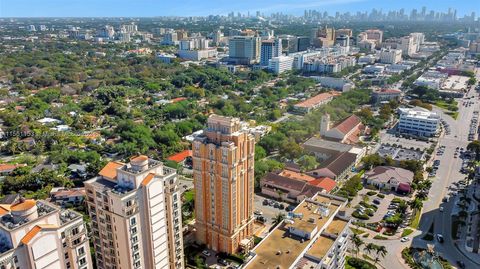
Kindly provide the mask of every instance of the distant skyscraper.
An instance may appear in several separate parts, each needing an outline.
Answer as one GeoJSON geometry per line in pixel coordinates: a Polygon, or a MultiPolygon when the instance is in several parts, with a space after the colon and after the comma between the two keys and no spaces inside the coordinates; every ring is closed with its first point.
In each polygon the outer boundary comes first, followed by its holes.
{"type": "Polygon", "coordinates": [[[177,183],[177,177],[176,170],[165,166],[160,162],[142,155],[130,159],[130,163],[110,162],[100,171],[98,176],[85,182],[88,209],[92,222],[92,236],[94,244],[97,264],[97,268],[101,269],[122,268],[147,268],[184,269],[181,202],[180,192],[177,183]]]}
{"type": "Polygon", "coordinates": [[[195,138],[192,148],[193,152],[193,171],[195,194],[196,239],[198,243],[205,244],[214,251],[232,253],[236,252],[241,248],[249,248],[252,244],[253,229],[254,163],[255,140],[253,136],[241,128],[241,121],[237,118],[233,118],[211,115],[208,120],[208,126],[203,135],[195,138]]]}

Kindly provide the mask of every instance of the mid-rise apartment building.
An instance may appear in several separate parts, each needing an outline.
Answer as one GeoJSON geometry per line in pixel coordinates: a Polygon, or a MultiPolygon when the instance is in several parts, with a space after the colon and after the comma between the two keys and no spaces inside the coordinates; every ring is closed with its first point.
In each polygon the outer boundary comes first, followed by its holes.
{"type": "Polygon", "coordinates": [[[93,267],[90,255],[89,242],[85,225],[81,214],[68,210],[64,210],[48,202],[41,200],[26,199],[20,197],[11,203],[0,204],[0,268],[4,269],[33,268],[78,269],[89,269],[93,267]]]}
{"type": "Polygon", "coordinates": [[[247,262],[244,268],[249,269],[265,268],[306,269],[312,268],[325,269],[330,269],[345,268],[345,259],[348,248],[349,248],[351,232],[348,226],[351,221],[345,215],[345,208],[348,201],[343,198],[318,192],[310,198],[304,200],[274,229],[250,252],[247,258],[247,262]]]}
{"type": "Polygon", "coordinates": [[[431,137],[436,135],[439,127],[440,117],[435,113],[419,107],[413,108],[399,108],[400,120],[399,118],[398,131],[401,133],[405,133],[422,137],[431,137]]]}
{"type": "Polygon", "coordinates": [[[130,163],[110,162],[100,171],[98,176],[85,182],[88,209],[92,222],[92,238],[94,245],[98,269],[162,268],[177,269],[184,268],[184,263],[181,208],[181,195],[177,185],[177,177],[176,170],[165,166],[159,161],[141,155],[130,159],[130,163]]]}
{"type": "Polygon", "coordinates": [[[402,50],[396,49],[386,48],[388,49],[382,49],[380,52],[380,61],[381,63],[390,64],[395,64],[401,61],[402,59],[402,50]]]}
{"type": "Polygon", "coordinates": [[[281,56],[277,57],[273,57],[271,60],[270,58],[268,65],[268,69],[275,73],[276,74],[280,74],[286,71],[288,71],[292,69],[293,65],[293,58],[288,56],[281,56]]]}
{"type": "Polygon", "coordinates": [[[197,243],[206,244],[208,248],[221,252],[233,253],[241,248],[248,249],[252,244],[253,229],[254,169],[254,161],[255,141],[254,137],[241,127],[242,125],[239,119],[215,115],[211,115],[208,120],[208,126],[203,135],[197,136],[193,142],[193,170],[195,194],[196,237],[197,243]]]}

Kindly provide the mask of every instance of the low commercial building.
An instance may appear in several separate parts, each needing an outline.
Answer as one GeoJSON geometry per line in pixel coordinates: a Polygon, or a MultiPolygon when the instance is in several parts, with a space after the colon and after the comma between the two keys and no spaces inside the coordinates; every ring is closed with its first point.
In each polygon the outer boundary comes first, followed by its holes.
{"type": "Polygon", "coordinates": [[[335,157],[343,153],[348,152],[356,155],[355,165],[357,165],[365,155],[365,148],[337,142],[313,137],[308,140],[302,145],[306,152],[310,153],[315,155],[318,160],[325,161],[335,157]]]}
{"type": "Polygon", "coordinates": [[[336,186],[336,182],[332,179],[327,177],[315,178],[305,173],[286,169],[279,172],[269,172],[261,181],[262,194],[278,199],[280,199],[294,203],[300,202],[306,198],[312,198],[317,192],[330,193],[336,186]]]}
{"type": "Polygon", "coordinates": [[[316,169],[309,171],[308,170],[308,174],[316,178],[326,177],[334,179],[336,181],[342,181],[347,177],[348,173],[352,171],[355,165],[357,155],[353,153],[348,152],[344,152],[334,157],[329,159],[324,162],[316,169]]]}
{"type": "Polygon", "coordinates": [[[339,93],[333,92],[324,92],[326,93],[321,93],[315,96],[298,103],[294,105],[294,109],[298,112],[303,113],[307,113],[314,109],[318,108],[319,107],[324,104],[326,104],[332,100],[335,96],[339,95],[339,93]]]}
{"type": "Polygon", "coordinates": [[[0,267],[5,269],[30,268],[88,269],[93,268],[87,231],[81,214],[68,210],[63,210],[46,201],[40,200],[26,199],[22,197],[16,197],[10,204],[0,204],[0,267]]]}
{"type": "Polygon", "coordinates": [[[183,59],[195,61],[198,61],[211,58],[215,58],[217,56],[217,52],[216,48],[205,48],[207,49],[191,50],[179,50],[178,53],[179,57],[183,59]]]}
{"type": "Polygon", "coordinates": [[[402,91],[401,90],[393,89],[377,89],[379,90],[374,90],[372,93],[372,103],[377,106],[385,102],[389,103],[387,102],[394,100],[398,101],[400,99],[402,91]]]}
{"type": "Polygon", "coordinates": [[[327,88],[331,88],[342,92],[346,92],[352,90],[355,86],[355,84],[351,81],[347,79],[341,78],[328,77],[316,76],[312,76],[316,81],[320,83],[321,86],[327,88]]]}
{"type": "Polygon", "coordinates": [[[439,126],[440,118],[436,113],[423,108],[417,107],[413,108],[399,108],[399,122],[396,130],[400,133],[408,134],[421,137],[432,137],[437,135],[439,126]]]}
{"type": "Polygon", "coordinates": [[[380,189],[384,189],[392,191],[395,191],[399,193],[406,194],[411,192],[411,185],[413,181],[414,173],[408,170],[402,168],[390,166],[378,166],[364,174],[364,180],[366,184],[375,186],[380,189]]]}
{"type": "Polygon", "coordinates": [[[304,269],[313,268],[344,268],[346,253],[349,247],[351,232],[348,226],[350,221],[345,215],[346,199],[326,194],[318,193],[312,197],[304,200],[274,229],[250,252],[246,259],[247,261],[244,268],[248,269],[267,268],[300,268],[304,269]]]}

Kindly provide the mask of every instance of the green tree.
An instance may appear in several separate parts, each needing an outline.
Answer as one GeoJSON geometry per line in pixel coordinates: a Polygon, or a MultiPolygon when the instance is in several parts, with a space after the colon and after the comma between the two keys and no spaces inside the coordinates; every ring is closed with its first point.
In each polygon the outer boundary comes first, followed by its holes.
{"type": "Polygon", "coordinates": [[[315,169],[319,164],[315,156],[307,155],[306,155],[301,158],[300,157],[299,163],[301,166],[303,171],[307,171],[315,169]]]}

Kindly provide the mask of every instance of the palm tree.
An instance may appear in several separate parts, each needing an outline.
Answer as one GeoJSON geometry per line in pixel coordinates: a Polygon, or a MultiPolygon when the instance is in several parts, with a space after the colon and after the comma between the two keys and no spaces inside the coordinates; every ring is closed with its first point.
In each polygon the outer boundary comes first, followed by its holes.
{"type": "Polygon", "coordinates": [[[386,256],[387,252],[387,250],[385,246],[381,245],[376,247],[376,256],[374,262],[374,264],[375,266],[380,259],[380,257],[384,258],[386,256]]]}
{"type": "Polygon", "coordinates": [[[377,248],[377,244],[376,246],[374,243],[370,243],[366,245],[365,249],[366,253],[370,255],[372,252],[373,251],[377,248]]]}
{"type": "Polygon", "coordinates": [[[273,222],[273,225],[274,227],[281,223],[285,218],[285,215],[283,213],[279,213],[274,217],[272,218],[273,222]]]}
{"type": "Polygon", "coordinates": [[[423,207],[423,203],[420,198],[415,198],[415,199],[410,201],[409,204],[410,208],[413,210],[418,210],[422,208],[423,207]]]}
{"type": "Polygon", "coordinates": [[[352,234],[351,239],[352,242],[355,248],[356,253],[356,257],[358,257],[358,254],[360,250],[360,248],[364,243],[360,237],[356,234],[352,234]]]}

